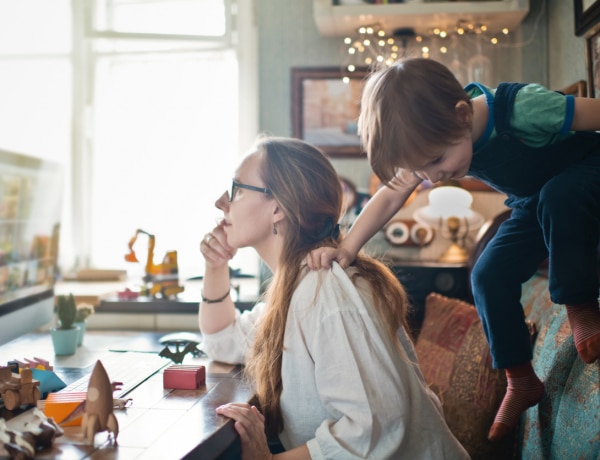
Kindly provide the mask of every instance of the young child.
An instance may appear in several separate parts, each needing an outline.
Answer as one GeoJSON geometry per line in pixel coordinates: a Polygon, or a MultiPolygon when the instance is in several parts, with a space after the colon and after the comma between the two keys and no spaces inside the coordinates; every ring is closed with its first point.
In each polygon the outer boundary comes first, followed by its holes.
{"type": "Polygon", "coordinates": [[[549,289],[553,302],[565,305],[578,354],[585,363],[592,363],[600,357],[600,311],[598,305],[597,247],[599,242],[600,210],[600,134],[591,131],[600,129],[600,99],[569,97],[536,84],[502,84],[494,90],[473,82],[464,89],[446,67],[432,60],[416,58],[404,60],[373,74],[366,83],[362,97],[359,132],[373,170],[384,184],[363,210],[339,248],[319,248],[310,254],[308,262],[312,269],[328,268],[333,260],[346,267],[363,246],[400,208],[422,180],[438,182],[472,175],[508,196],[506,203],[512,210],[511,217],[503,223],[480,257],[471,275],[474,298],[490,348],[494,367],[506,370],[508,389],[488,435],[491,440],[502,439],[516,426],[523,411],[541,401],[544,389],[531,364],[532,354],[529,335],[520,301],[521,285],[533,275],[542,261],[549,257],[549,289]]]}

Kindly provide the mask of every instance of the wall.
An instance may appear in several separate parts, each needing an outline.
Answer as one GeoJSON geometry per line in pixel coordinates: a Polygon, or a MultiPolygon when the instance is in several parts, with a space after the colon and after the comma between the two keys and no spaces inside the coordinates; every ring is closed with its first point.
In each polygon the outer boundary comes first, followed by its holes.
{"type": "MultiPolygon", "coordinates": [[[[302,67],[334,66],[340,64],[344,47],[341,37],[323,37],[319,34],[313,18],[312,0],[256,0],[259,35],[259,86],[260,90],[259,105],[260,109],[259,118],[260,131],[277,135],[292,136],[291,101],[291,67],[302,67]]],[[[367,187],[370,171],[365,159],[358,160],[334,160],[334,165],[339,172],[360,186],[367,187]]]]}
{"type": "Polygon", "coordinates": [[[561,0],[548,0],[548,37],[549,85],[553,88],[561,88],[579,80],[587,81],[585,41],[584,37],[576,37],[574,31],[574,11],[573,2],[561,0]]]}

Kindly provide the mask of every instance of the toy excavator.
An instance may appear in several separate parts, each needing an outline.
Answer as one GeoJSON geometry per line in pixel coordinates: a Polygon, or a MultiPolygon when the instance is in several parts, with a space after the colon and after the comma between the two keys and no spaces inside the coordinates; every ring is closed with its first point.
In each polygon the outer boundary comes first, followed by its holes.
{"type": "Polygon", "coordinates": [[[179,285],[177,251],[168,251],[164,257],[161,264],[154,264],[153,258],[154,256],[155,236],[139,228],[130,240],[128,245],[130,252],[125,255],[125,260],[129,262],[139,262],[133,249],[133,247],[140,233],[148,236],[148,251],[145,269],[145,275],[143,279],[145,286],[142,292],[143,295],[166,298],[175,297],[184,290],[183,286],[179,285]]]}

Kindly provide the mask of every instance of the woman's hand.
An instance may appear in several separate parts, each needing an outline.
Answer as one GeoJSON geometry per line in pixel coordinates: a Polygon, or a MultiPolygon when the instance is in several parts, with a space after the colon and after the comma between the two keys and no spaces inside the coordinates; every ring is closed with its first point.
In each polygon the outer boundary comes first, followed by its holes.
{"type": "Polygon", "coordinates": [[[330,269],[332,261],[337,261],[342,268],[346,268],[351,264],[355,257],[348,251],[340,247],[336,248],[328,247],[320,247],[310,252],[306,259],[308,267],[312,270],[318,270],[323,268],[330,269]]]}
{"type": "Polygon", "coordinates": [[[264,429],[264,417],[255,406],[241,403],[231,403],[220,406],[216,410],[217,413],[235,420],[235,426],[236,430],[240,436],[242,448],[242,460],[273,460],[273,456],[269,449],[264,429]]]}
{"type": "Polygon", "coordinates": [[[230,259],[232,259],[236,251],[228,245],[226,235],[223,229],[222,222],[209,233],[205,235],[200,244],[200,249],[202,254],[205,259],[207,267],[219,267],[227,264],[230,259]]]}

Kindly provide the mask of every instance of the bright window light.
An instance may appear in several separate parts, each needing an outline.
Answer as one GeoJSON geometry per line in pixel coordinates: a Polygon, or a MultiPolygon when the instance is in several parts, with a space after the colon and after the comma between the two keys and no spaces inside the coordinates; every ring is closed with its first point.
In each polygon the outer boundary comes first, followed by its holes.
{"type": "MultiPolygon", "coordinates": [[[[203,235],[213,227],[220,213],[213,204],[228,185],[241,153],[238,140],[239,68],[233,29],[236,0],[0,0],[0,147],[65,163],[66,206],[61,231],[60,264],[63,271],[82,267],[132,269],[124,260],[128,241],[139,227],[156,236],[156,263],[169,250],[177,250],[181,277],[200,275],[204,265],[198,246],[203,235]]],[[[256,256],[249,258],[241,252],[231,266],[255,273],[259,270],[256,256]]]]}

